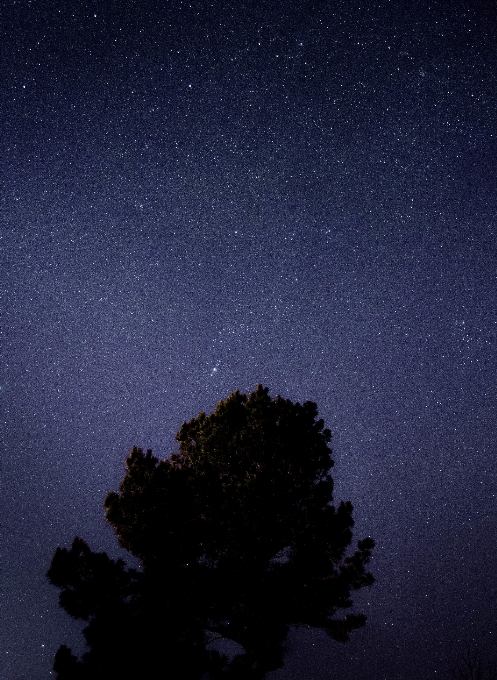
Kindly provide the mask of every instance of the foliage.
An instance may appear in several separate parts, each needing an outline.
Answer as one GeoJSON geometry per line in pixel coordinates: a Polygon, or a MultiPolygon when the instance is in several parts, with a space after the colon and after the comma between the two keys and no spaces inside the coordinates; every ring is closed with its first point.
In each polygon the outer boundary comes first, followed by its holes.
{"type": "Polygon", "coordinates": [[[60,604],[72,616],[90,621],[85,634],[90,650],[80,662],[63,646],[57,654],[55,667],[59,680],[113,677],[132,678],[163,669],[164,677],[199,678],[208,670],[211,678],[260,678],[282,665],[286,637],[290,626],[306,625],[324,629],[333,639],[346,641],[351,631],[365,624],[365,616],[353,614],[336,619],[337,610],[352,607],[351,591],[373,584],[373,577],[365,570],[374,544],[370,537],[358,543],[355,553],[346,555],[352,539],[352,503],[332,504],[330,432],[318,418],[315,403],[296,404],[277,396],[273,401],[261,385],[249,397],[236,391],[219,404],[212,415],[203,414],[182,425],[178,434],[179,452],[162,461],[136,447],[130,452],[119,493],[109,493],[105,501],[107,520],[114,528],[121,545],[141,560],[143,571],[126,570],[122,561],[113,562],[104,554],[93,554],[81,539],[76,539],[70,551],[58,548],[47,576],[61,591],[60,604]],[[209,648],[209,643],[220,636],[238,643],[242,651],[230,660],[209,648]]]}

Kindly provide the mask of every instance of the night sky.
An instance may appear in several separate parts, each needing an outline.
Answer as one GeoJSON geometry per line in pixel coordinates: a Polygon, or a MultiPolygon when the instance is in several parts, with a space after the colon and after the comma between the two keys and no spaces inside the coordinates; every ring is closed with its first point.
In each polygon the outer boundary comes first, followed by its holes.
{"type": "Polygon", "coordinates": [[[497,658],[497,395],[496,391],[497,289],[497,5],[489,1],[230,0],[105,0],[2,0],[0,42],[2,377],[0,678],[7,680],[49,680],[56,648],[63,643],[83,651],[82,626],[58,607],[58,592],[44,577],[56,548],[81,535],[92,549],[122,555],[102,507],[107,491],[117,490],[131,446],[150,447],[159,458],[177,449],[174,437],[182,422],[212,409],[235,389],[250,393],[259,382],[292,401],[314,400],[333,436],[335,499],[353,501],[356,541],[370,534],[377,542],[371,567],[377,582],[355,598],[369,623],[344,646],[311,629],[291,633],[285,667],[267,677],[272,680],[408,680],[446,677],[460,645],[476,640],[486,658],[497,658]]]}

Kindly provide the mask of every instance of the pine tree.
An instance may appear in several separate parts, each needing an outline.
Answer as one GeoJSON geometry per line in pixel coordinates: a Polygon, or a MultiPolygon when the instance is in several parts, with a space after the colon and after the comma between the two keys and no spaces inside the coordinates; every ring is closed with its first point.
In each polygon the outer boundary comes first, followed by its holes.
{"type": "Polygon", "coordinates": [[[324,425],[313,402],[295,403],[277,396],[273,401],[261,385],[248,396],[235,391],[209,415],[203,413],[182,425],[178,433],[179,452],[162,461],[136,447],[130,452],[119,493],[109,493],[105,501],[107,520],[114,528],[121,545],[142,561],[142,573],[125,569],[123,562],[110,560],[105,554],[93,554],[81,539],[76,539],[70,551],[58,549],[47,577],[62,590],[59,603],[73,616],[90,621],[84,632],[90,649],[80,663],[64,646],[59,650],[54,667],[60,680],[111,678],[118,667],[122,678],[141,676],[200,679],[208,670],[211,678],[259,679],[283,664],[284,644],[290,627],[304,625],[324,629],[331,638],[346,642],[352,630],[365,625],[365,616],[356,613],[337,618],[338,611],[352,607],[351,591],[373,584],[373,577],[366,569],[374,543],[369,537],[359,542],[353,554],[347,554],[352,540],[352,503],[332,504],[330,432],[324,425]],[[230,660],[208,647],[215,637],[238,642],[240,653],[230,660]]]}

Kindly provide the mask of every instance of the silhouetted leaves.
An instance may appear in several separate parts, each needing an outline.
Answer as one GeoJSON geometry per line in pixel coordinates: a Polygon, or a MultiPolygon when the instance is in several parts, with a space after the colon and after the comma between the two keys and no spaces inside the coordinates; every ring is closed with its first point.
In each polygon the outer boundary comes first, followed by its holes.
{"type": "Polygon", "coordinates": [[[169,678],[200,678],[207,670],[212,678],[258,679],[282,665],[286,638],[290,626],[305,625],[323,628],[335,640],[346,641],[351,631],[365,625],[365,616],[355,614],[336,619],[337,610],[352,606],[351,591],[373,584],[373,577],[365,570],[374,544],[370,538],[360,541],[354,554],[346,555],[352,539],[352,503],[332,504],[330,432],[318,418],[315,403],[295,404],[278,396],[272,401],[266,389],[260,386],[248,396],[235,391],[208,416],[204,413],[182,425],[177,436],[180,451],[163,461],[134,447],[126,462],[126,474],[117,493],[110,493],[105,500],[107,520],[113,525],[121,545],[142,561],[143,573],[126,569],[122,560],[114,561],[103,553],[94,554],[82,540],[76,538],[70,551],[58,548],[47,577],[61,589],[60,604],[70,615],[90,622],[84,633],[90,649],[80,662],[63,646],[57,654],[55,665],[59,680],[113,677],[130,678],[160,673],[169,678]],[[210,639],[221,636],[237,643],[243,651],[230,660],[207,649],[210,639]]]}

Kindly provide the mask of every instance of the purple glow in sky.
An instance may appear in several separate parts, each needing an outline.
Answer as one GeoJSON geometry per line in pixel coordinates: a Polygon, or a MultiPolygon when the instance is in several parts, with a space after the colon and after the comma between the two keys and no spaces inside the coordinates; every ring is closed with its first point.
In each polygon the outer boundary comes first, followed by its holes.
{"type": "Polygon", "coordinates": [[[476,639],[489,659],[496,656],[497,507],[496,502],[497,168],[497,13],[493,2],[286,1],[282,2],[111,1],[104,3],[13,0],[3,6],[0,75],[2,143],[1,236],[3,363],[0,394],[2,418],[1,679],[49,680],[55,651],[62,642],[82,652],[81,626],[57,607],[58,592],[44,578],[54,551],[79,535],[94,549],[119,554],[112,531],[104,522],[103,500],[124,476],[124,460],[133,444],[168,456],[182,421],[211,410],[233,390],[252,391],[259,382],[292,401],[314,400],[333,436],[335,497],[355,504],[355,538],[370,534],[377,542],[371,568],[378,582],[358,599],[358,608],[369,615],[368,625],[342,646],[309,629],[293,632],[285,667],[269,676],[275,680],[408,680],[446,677],[461,644],[476,639]]]}

